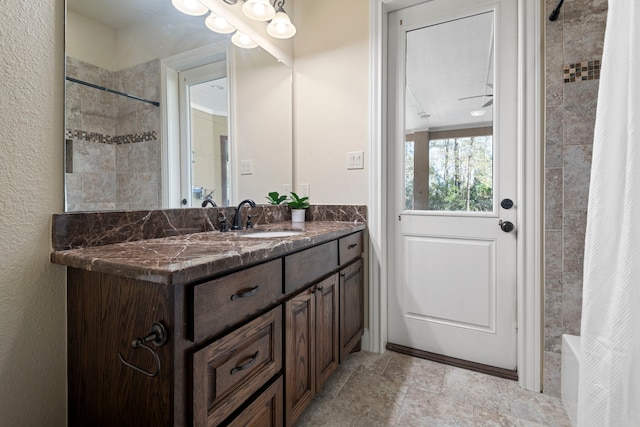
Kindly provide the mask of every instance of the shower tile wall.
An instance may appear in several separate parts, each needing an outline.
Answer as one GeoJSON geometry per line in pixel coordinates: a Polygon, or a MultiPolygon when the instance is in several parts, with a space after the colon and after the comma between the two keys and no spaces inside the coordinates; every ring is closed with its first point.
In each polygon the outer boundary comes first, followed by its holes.
{"type": "MultiPolygon", "coordinates": [[[[544,354],[544,393],[560,396],[561,334],[580,334],[582,295],[582,272],[592,148],[599,80],[599,62],[602,56],[607,9],[607,0],[566,0],[557,22],[546,21],[546,103],[545,200],[545,273],[544,354]]],[[[557,0],[546,0],[545,16],[549,16],[557,4],[557,0]]]]}
{"type": "MultiPolygon", "coordinates": [[[[66,134],[68,155],[65,178],[67,211],[127,209],[159,209],[161,204],[160,161],[161,156],[160,129],[160,108],[152,105],[71,82],[66,82],[66,134]]],[[[67,58],[67,75],[75,78],[154,101],[160,99],[160,76],[159,61],[155,60],[120,71],[112,72],[72,58],[67,58]]]]}

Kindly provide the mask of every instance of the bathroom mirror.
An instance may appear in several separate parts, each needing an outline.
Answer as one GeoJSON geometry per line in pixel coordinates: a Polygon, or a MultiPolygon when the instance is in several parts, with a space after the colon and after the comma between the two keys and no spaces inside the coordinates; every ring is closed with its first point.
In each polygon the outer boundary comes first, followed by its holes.
{"type": "Polygon", "coordinates": [[[204,23],[206,16],[188,16],[176,10],[168,0],[67,0],[66,29],[65,180],[65,211],[86,211],[174,208],[184,206],[199,207],[208,195],[220,206],[237,204],[239,200],[250,197],[260,204],[269,191],[284,191],[292,182],[292,70],[261,48],[241,49],[231,45],[229,35],[222,35],[209,31],[204,23]],[[193,70],[205,64],[204,75],[193,77],[193,70]]]}

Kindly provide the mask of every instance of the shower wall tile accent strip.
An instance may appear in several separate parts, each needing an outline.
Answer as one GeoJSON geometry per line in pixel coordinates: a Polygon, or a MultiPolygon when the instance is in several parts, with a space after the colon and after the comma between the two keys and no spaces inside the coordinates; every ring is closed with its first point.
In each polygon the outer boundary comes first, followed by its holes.
{"type": "Polygon", "coordinates": [[[576,82],[590,80],[596,80],[600,78],[601,60],[594,60],[590,61],[585,61],[578,63],[564,65],[564,83],[576,82]]]}
{"type": "Polygon", "coordinates": [[[115,136],[79,130],[65,130],[65,139],[74,139],[113,145],[118,145],[157,140],[157,131],[150,131],[126,135],[115,136]]]}

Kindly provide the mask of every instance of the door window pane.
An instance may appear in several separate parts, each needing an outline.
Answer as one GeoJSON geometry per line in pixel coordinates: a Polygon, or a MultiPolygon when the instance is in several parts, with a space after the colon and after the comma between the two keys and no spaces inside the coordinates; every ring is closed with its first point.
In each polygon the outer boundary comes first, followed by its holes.
{"type": "Polygon", "coordinates": [[[406,33],[405,83],[404,170],[405,195],[404,208],[410,210],[461,212],[493,212],[494,153],[493,140],[494,48],[494,12],[486,12],[415,29],[406,33]]]}

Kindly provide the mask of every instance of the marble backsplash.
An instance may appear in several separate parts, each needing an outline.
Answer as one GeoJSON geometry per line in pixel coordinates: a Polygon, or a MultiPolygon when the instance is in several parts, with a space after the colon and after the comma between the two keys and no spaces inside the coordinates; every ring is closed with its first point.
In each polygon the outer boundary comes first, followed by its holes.
{"type": "MultiPolygon", "coordinates": [[[[235,208],[230,207],[222,208],[196,208],[153,210],[93,212],[73,212],[54,214],[52,220],[52,246],[55,251],[157,238],[208,231],[221,230],[222,221],[226,219],[229,229],[235,216],[235,208]]],[[[306,212],[306,221],[329,221],[366,222],[367,208],[362,205],[313,205],[306,212]]],[[[291,220],[290,208],[283,206],[259,205],[255,208],[243,208],[243,225],[250,214],[253,224],[259,225],[276,223],[291,220]]]]}

